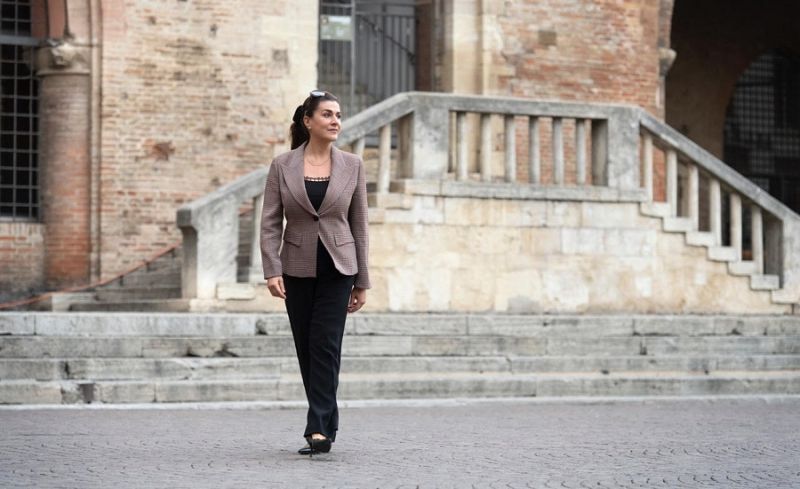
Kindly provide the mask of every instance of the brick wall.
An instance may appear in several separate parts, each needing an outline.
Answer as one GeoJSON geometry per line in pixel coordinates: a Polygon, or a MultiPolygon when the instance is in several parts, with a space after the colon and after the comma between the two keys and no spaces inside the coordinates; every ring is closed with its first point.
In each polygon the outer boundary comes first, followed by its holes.
{"type": "Polygon", "coordinates": [[[30,293],[40,290],[44,279],[44,225],[37,223],[13,222],[0,222],[0,302],[16,298],[25,293],[30,293]]]}
{"type": "Polygon", "coordinates": [[[101,181],[101,271],[104,278],[127,268],[181,238],[174,221],[177,207],[269,162],[273,156],[287,148],[288,127],[294,108],[316,84],[317,2],[311,0],[265,2],[261,0],[168,2],[149,0],[114,0],[103,3],[103,19],[101,181]]]}
{"type": "Polygon", "coordinates": [[[86,284],[89,280],[89,254],[90,250],[89,223],[89,142],[88,138],[89,120],[89,83],[88,76],[58,73],[44,76],[41,83],[40,104],[40,129],[43,136],[40,145],[42,184],[41,194],[43,221],[47,229],[45,245],[45,277],[47,287],[57,287],[86,284]]]}
{"type": "Polygon", "coordinates": [[[445,76],[442,89],[485,94],[521,96],[535,98],[637,104],[659,114],[662,110],[659,101],[659,29],[670,12],[660,12],[658,0],[546,0],[511,2],[495,0],[480,2],[450,2],[447,13],[454,18],[450,29],[443,30],[442,35],[449,36],[445,53],[444,68],[452,77],[445,76]],[[465,66],[480,72],[477,80],[463,71],[465,66]]]}

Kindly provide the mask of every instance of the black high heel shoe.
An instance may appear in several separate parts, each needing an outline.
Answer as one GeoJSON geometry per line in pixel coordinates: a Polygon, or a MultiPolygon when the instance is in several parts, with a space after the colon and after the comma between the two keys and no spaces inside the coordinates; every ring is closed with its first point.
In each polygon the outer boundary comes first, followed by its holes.
{"type": "Polygon", "coordinates": [[[314,453],[326,453],[330,452],[331,448],[331,440],[328,438],[316,439],[309,435],[305,437],[308,444],[307,446],[300,449],[298,453],[302,455],[309,455],[309,457],[312,457],[314,453]]]}

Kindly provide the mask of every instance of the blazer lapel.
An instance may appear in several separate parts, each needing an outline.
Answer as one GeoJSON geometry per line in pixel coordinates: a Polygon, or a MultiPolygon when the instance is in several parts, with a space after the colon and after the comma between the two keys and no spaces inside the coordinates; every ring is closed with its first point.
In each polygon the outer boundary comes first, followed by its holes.
{"type": "Polygon", "coordinates": [[[291,194],[294,198],[305,210],[313,215],[317,215],[308,197],[304,181],[304,151],[307,143],[304,144],[292,151],[291,157],[284,173],[284,180],[291,194]]]}
{"type": "Polygon", "coordinates": [[[319,214],[322,214],[336,202],[352,177],[352,173],[355,166],[346,160],[340,150],[334,146],[331,151],[331,173],[328,187],[324,198],[319,210],[319,214]]]}

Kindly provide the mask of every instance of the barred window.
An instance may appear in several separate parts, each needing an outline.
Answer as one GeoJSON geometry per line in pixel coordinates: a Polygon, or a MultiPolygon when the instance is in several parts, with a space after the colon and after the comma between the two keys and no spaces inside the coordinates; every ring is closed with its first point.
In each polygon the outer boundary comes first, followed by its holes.
{"type": "Polygon", "coordinates": [[[40,218],[38,156],[38,101],[39,83],[31,66],[32,50],[39,42],[32,35],[31,1],[0,0],[0,219],[35,221],[40,218]]]}
{"type": "Polygon", "coordinates": [[[774,50],[763,54],[752,63],[739,79],[727,111],[724,132],[724,160],[759,186],[794,210],[800,213],[800,57],[792,53],[774,50]]]}

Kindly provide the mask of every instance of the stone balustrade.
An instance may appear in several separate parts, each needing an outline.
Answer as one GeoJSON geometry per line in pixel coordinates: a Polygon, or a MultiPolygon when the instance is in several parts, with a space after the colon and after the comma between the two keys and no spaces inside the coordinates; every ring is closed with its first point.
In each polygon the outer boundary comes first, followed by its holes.
{"type": "Polygon", "coordinates": [[[730,257],[730,269],[734,274],[754,276],[754,285],[758,282],[779,290],[772,291],[773,300],[780,303],[796,303],[800,297],[800,217],[790,209],[749,180],[675,130],[651,115],[640,111],[640,124],[642,139],[643,184],[648,201],[652,203],[654,194],[654,157],[659,150],[663,153],[666,166],[666,198],[668,216],[676,226],[686,225],[687,241],[702,242],[709,247],[710,253],[730,257]],[[706,209],[707,229],[700,230],[701,208],[706,209]],[[700,188],[701,177],[708,182],[706,193],[700,188]],[[743,252],[745,239],[749,245],[747,258],[743,252]],[[727,221],[727,231],[722,225],[727,221]],[[726,195],[727,205],[722,202],[726,195]]]}
{"type": "MultiPolygon", "coordinates": [[[[464,198],[620,202],[667,206],[665,226],[685,227],[688,239],[709,245],[711,254],[730,256],[732,273],[758,276],[760,281],[779,281],[780,290],[772,290],[774,301],[796,303],[800,298],[800,219],[795,213],[678,132],[637,107],[431,93],[409,92],[394,96],[346,120],[337,144],[363,155],[367,139],[378,142],[377,195],[397,191],[464,198]],[[661,150],[666,160],[666,204],[654,203],[654,155],[661,150]],[[748,229],[749,256],[744,260],[743,231],[748,229]],[[707,230],[701,230],[701,208],[708,219],[707,230]],[[701,178],[708,183],[708,191],[701,190],[701,178]],[[398,153],[392,158],[393,138],[398,153]],[[729,204],[723,207],[723,194],[729,204]]],[[[238,210],[243,203],[253,199],[257,217],[253,221],[250,281],[261,280],[258,222],[259,200],[267,170],[260,169],[178,210],[178,223],[184,234],[183,295],[187,298],[214,298],[216,284],[236,281],[236,261],[238,210]]]]}
{"type": "MultiPolygon", "coordinates": [[[[217,284],[221,282],[235,282],[237,277],[236,257],[238,250],[239,209],[245,202],[252,201],[255,209],[260,209],[268,168],[261,168],[180,208],[177,212],[177,224],[183,234],[182,293],[183,298],[211,299],[215,298],[217,284]]],[[[254,241],[251,253],[251,270],[257,270],[257,276],[261,277],[260,264],[260,253],[258,243],[254,241]]],[[[257,211],[253,220],[253,235],[257,237],[260,224],[260,217],[257,211]]]]}

